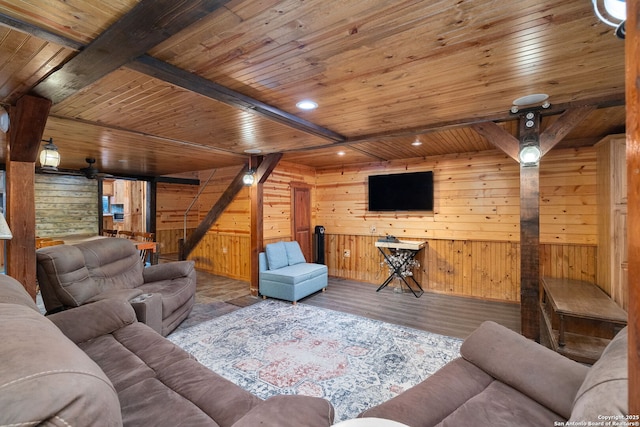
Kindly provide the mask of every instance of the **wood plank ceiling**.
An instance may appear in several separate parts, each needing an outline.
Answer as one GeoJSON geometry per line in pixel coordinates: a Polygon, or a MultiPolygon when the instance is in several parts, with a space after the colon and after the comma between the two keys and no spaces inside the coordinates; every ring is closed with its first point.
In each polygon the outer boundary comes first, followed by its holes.
{"type": "MultiPolygon", "coordinates": [[[[62,156],[61,168],[78,169],[86,166],[85,157],[96,157],[99,170],[113,174],[158,176],[245,163],[250,149],[266,154],[284,152],[283,160],[318,168],[343,164],[382,161],[496,149],[469,125],[493,120],[514,136],[518,133],[517,117],[508,112],[514,99],[533,93],[547,93],[552,105],[543,120],[542,131],[555,121],[560,112],[579,105],[597,105],[587,119],[564,138],[559,147],[575,147],[593,144],[603,136],[624,131],[624,42],[596,18],[590,1],[492,0],[385,1],[305,0],[143,0],[85,1],[0,0],[0,101],[8,110],[23,94],[34,93],[54,100],[43,138],[53,138],[62,156]],[[295,106],[301,99],[314,99],[320,107],[304,112],[295,106]]],[[[0,160],[6,160],[6,134],[0,134],[0,160]]]]}

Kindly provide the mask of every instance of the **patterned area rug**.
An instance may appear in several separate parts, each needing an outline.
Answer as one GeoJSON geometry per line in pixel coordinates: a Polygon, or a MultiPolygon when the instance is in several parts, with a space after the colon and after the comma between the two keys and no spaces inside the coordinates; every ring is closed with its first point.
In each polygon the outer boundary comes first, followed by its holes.
{"type": "Polygon", "coordinates": [[[299,304],[295,305],[275,300],[266,300],[190,327],[178,329],[167,338],[194,356],[207,367],[263,399],[278,394],[298,394],[323,397],[331,401],[336,411],[335,422],[356,417],[362,411],[389,399],[426,378],[446,363],[458,356],[462,340],[390,324],[340,312],[299,304]]]}

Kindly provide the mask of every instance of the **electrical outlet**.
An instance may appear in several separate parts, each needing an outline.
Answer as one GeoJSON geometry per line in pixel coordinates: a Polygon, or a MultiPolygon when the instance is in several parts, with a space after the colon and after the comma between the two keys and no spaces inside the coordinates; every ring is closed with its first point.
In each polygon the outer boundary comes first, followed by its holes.
{"type": "Polygon", "coordinates": [[[222,249],[222,253],[224,254],[228,254],[226,253],[228,252],[226,247],[223,247],[222,249]]]}
{"type": "Polygon", "coordinates": [[[349,249],[345,249],[343,252],[343,256],[346,258],[349,258],[351,253],[349,249]]]}

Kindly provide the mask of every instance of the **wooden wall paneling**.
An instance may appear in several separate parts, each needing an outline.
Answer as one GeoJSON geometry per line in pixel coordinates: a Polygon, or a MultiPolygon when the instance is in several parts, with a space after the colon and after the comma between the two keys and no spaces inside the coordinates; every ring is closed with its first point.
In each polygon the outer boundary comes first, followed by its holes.
{"type": "MultiPolygon", "coordinates": [[[[467,239],[509,241],[519,241],[519,217],[520,211],[518,165],[503,153],[492,151],[463,155],[440,156],[403,162],[389,162],[318,170],[316,174],[316,224],[324,225],[328,233],[369,235],[373,226],[377,236],[392,234],[401,237],[463,240],[467,239]],[[433,213],[384,213],[367,211],[367,175],[403,171],[434,170],[435,209],[433,213]]],[[[578,149],[551,150],[540,166],[540,242],[576,244],[595,244],[597,240],[597,209],[595,175],[595,149],[590,147],[578,149]]]]}
{"type": "Polygon", "coordinates": [[[628,215],[627,227],[628,257],[629,314],[628,323],[629,343],[628,341],[629,402],[628,413],[636,415],[640,414],[640,352],[640,239],[636,238],[640,235],[640,93],[638,85],[640,80],[640,33],[639,28],[640,2],[636,0],[628,0],[627,7],[626,38],[625,45],[625,68],[627,113],[626,122],[627,145],[626,150],[627,163],[628,215]]]}
{"type": "Polygon", "coordinates": [[[71,235],[97,235],[99,227],[98,218],[98,181],[79,176],[50,175],[39,174],[35,175],[35,198],[36,218],[35,227],[36,235],[40,237],[61,237],[71,235]]]}
{"type": "Polygon", "coordinates": [[[205,235],[201,241],[194,249],[188,259],[195,261],[198,269],[214,274],[245,281],[250,281],[250,238],[247,234],[243,236],[239,235],[219,233],[212,232],[205,235]]]}
{"type": "MultiPolygon", "coordinates": [[[[520,301],[520,242],[507,242],[428,239],[428,246],[415,257],[421,265],[414,272],[416,280],[420,282],[425,291],[516,303],[520,301]]],[[[374,245],[377,236],[342,235],[326,234],[326,260],[330,275],[372,284],[372,288],[380,284],[388,276],[389,272],[380,253],[374,245]],[[344,249],[350,251],[350,257],[344,257],[344,249]]],[[[595,277],[596,261],[596,245],[563,245],[545,244],[540,246],[540,269],[546,276],[593,281],[595,277]]]]}

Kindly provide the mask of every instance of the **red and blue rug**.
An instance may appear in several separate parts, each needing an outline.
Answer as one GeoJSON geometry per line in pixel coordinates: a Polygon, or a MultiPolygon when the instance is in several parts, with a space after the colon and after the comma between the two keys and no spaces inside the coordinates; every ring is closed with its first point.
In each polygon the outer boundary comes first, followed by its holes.
{"type": "Polygon", "coordinates": [[[167,338],[194,356],[207,367],[263,399],[278,394],[297,394],[324,397],[334,405],[336,412],[335,422],[356,417],[362,411],[389,399],[423,380],[445,364],[458,356],[462,340],[404,327],[340,312],[299,304],[295,305],[275,300],[267,300],[174,332],[167,338]]]}

